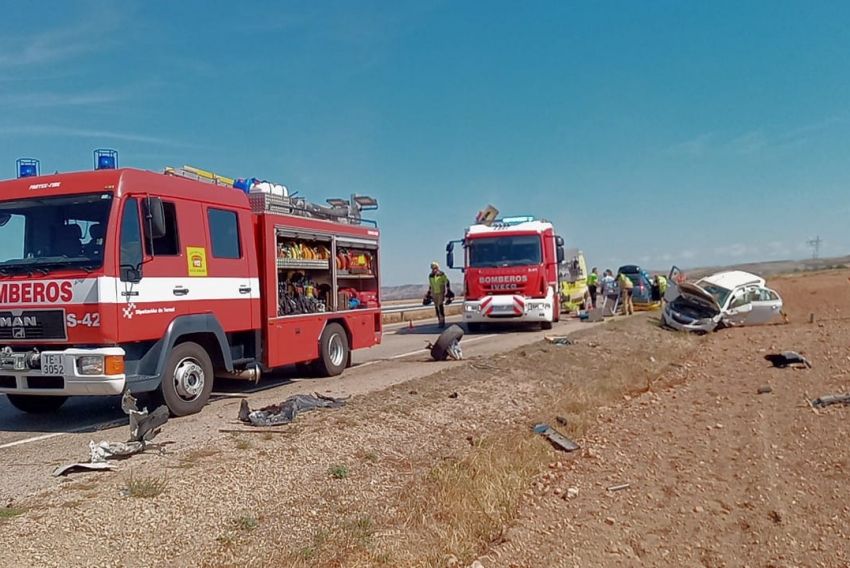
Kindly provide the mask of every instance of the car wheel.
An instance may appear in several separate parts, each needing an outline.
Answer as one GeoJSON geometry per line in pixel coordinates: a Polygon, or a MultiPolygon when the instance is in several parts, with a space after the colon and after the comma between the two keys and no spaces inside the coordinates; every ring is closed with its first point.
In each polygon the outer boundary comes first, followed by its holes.
{"type": "Polygon", "coordinates": [[[431,357],[438,361],[443,361],[447,359],[450,348],[454,341],[460,341],[464,334],[463,330],[460,326],[453,324],[440,335],[431,348],[431,357]]]}
{"type": "Polygon", "coordinates": [[[174,347],[169,355],[161,382],[160,389],[162,397],[172,416],[183,416],[199,412],[208,402],[213,386],[214,376],[212,364],[209,356],[205,349],[196,343],[192,342],[184,342],[174,347]]]}
{"type": "Polygon", "coordinates": [[[64,396],[38,396],[28,395],[8,394],[7,396],[11,405],[24,412],[34,414],[43,414],[53,412],[59,409],[66,401],[68,397],[64,396]]]}
{"type": "Polygon", "coordinates": [[[340,324],[336,323],[330,323],[325,328],[320,338],[320,356],[316,363],[316,367],[319,374],[326,377],[335,376],[341,374],[348,364],[350,349],[346,332],[340,324]]]}

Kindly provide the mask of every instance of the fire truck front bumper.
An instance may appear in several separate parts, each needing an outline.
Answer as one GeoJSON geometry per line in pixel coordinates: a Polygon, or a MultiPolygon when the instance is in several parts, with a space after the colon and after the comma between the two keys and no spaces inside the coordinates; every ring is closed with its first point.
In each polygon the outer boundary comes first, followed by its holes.
{"type": "Polygon", "coordinates": [[[13,351],[8,347],[0,350],[0,393],[7,394],[70,396],[117,395],[123,392],[126,381],[124,369],[125,350],[116,347],[81,349],[74,348],[56,351],[13,351]]]}
{"type": "Polygon", "coordinates": [[[468,323],[496,323],[501,321],[508,322],[552,322],[554,315],[554,304],[552,300],[547,298],[533,299],[527,299],[516,296],[509,296],[501,297],[495,296],[476,301],[464,301],[463,320],[468,323]]]}

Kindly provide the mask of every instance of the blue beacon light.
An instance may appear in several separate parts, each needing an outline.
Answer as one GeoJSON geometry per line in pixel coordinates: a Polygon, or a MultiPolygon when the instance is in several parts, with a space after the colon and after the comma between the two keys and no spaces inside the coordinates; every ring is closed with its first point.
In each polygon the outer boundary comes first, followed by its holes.
{"type": "Polygon", "coordinates": [[[94,151],[95,170],[113,169],[117,169],[117,151],[109,149],[98,149],[94,151]]]}
{"type": "Polygon", "coordinates": [[[24,158],[16,159],[17,178],[34,177],[39,175],[40,163],[38,159],[24,158]]]}

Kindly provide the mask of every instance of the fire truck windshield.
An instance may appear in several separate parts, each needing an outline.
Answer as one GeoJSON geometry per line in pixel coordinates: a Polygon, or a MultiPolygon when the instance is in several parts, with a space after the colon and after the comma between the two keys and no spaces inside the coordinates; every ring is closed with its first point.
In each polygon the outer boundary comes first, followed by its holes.
{"type": "Polygon", "coordinates": [[[0,202],[0,274],[7,275],[15,273],[46,273],[51,270],[68,267],[91,270],[102,266],[103,260],[104,237],[112,201],[112,193],[93,193],[87,194],[32,198],[0,202]]]}
{"type": "Polygon", "coordinates": [[[475,268],[504,267],[540,264],[541,260],[541,238],[537,235],[521,235],[517,236],[499,236],[474,238],[467,241],[469,257],[469,267],[475,268]]]}

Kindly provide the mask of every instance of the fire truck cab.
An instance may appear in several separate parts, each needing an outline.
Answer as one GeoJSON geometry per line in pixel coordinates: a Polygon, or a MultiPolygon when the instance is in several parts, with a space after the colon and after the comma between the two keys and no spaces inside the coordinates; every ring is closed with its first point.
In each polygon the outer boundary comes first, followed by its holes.
{"type": "Polygon", "coordinates": [[[554,227],[550,222],[530,217],[514,217],[480,222],[467,228],[463,241],[452,241],[447,246],[447,265],[454,269],[454,246],[461,243],[464,253],[464,294],[463,319],[471,332],[479,331],[483,325],[516,322],[538,323],[543,329],[551,329],[553,322],[558,321],[560,313],[560,298],[558,266],[564,259],[563,239],[555,234],[554,227]]]}
{"type": "Polygon", "coordinates": [[[341,373],[350,363],[350,350],[379,344],[381,337],[378,259],[379,231],[361,217],[360,211],[377,208],[377,201],[360,195],[318,206],[307,201],[222,182],[223,177],[198,175],[199,170],[169,169],[166,174],[140,170],[107,168],[94,171],[26,177],[0,182],[0,388],[14,406],[29,413],[57,410],[69,396],[149,393],[166,404],[174,416],[197,412],[208,402],[215,376],[259,380],[261,372],[296,363],[310,364],[318,373],[329,376],[341,373]]]}

